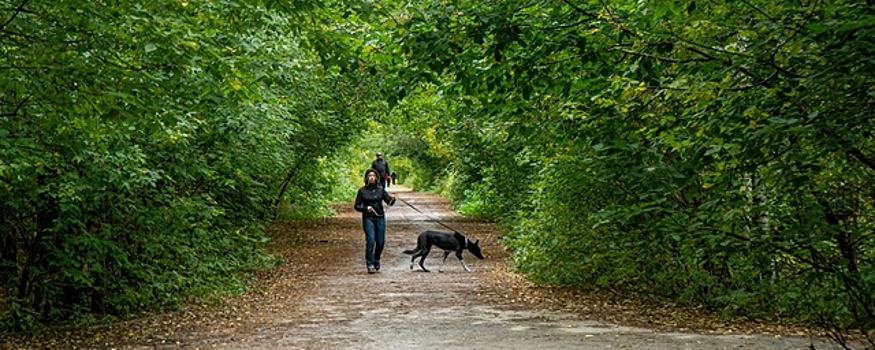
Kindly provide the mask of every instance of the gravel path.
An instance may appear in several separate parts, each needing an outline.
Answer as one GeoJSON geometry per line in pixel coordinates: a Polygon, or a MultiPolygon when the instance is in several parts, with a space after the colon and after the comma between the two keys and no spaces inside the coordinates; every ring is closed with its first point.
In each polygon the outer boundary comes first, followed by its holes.
{"type": "MultiPolygon", "coordinates": [[[[450,211],[446,200],[430,194],[412,192],[400,186],[389,189],[401,199],[387,214],[387,242],[382,271],[375,275],[366,275],[363,256],[363,235],[359,227],[358,213],[346,211],[335,220],[348,220],[353,237],[345,237],[344,229],[332,242],[353,245],[337,248],[352,255],[332,256],[318,287],[302,300],[297,313],[256,334],[251,341],[227,349],[565,349],[792,349],[810,349],[811,340],[801,337],[778,337],[771,335],[704,335],[695,333],[655,332],[650,329],[627,327],[587,320],[585,315],[545,310],[533,305],[508,305],[506,301],[491,303],[495,296],[489,296],[491,275],[507,273],[505,256],[497,242],[497,232],[492,224],[464,217],[450,211]],[[464,233],[472,239],[481,239],[487,259],[478,260],[466,252],[466,261],[473,271],[467,274],[451,254],[442,273],[434,273],[442,255],[433,251],[426,264],[434,272],[428,273],[409,269],[409,256],[402,253],[404,249],[414,248],[417,233],[425,229],[447,230],[447,226],[464,233]]],[[[833,349],[831,344],[815,343],[818,349],[833,349]]]]}
{"type": "MultiPolygon", "coordinates": [[[[499,233],[494,224],[453,213],[447,200],[432,194],[413,192],[400,185],[389,188],[401,200],[387,212],[387,244],[381,273],[367,275],[364,262],[364,242],[360,214],[353,211],[350,203],[338,205],[336,217],[313,221],[277,222],[269,230],[271,252],[284,262],[276,268],[259,275],[251,290],[239,296],[225,299],[221,306],[201,305],[166,314],[144,317],[115,325],[44,333],[33,337],[0,337],[0,349],[130,349],[143,350],[166,349],[287,350],[378,349],[674,349],[812,349],[834,349],[838,346],[804,336],[806,332],[788,328],[782,333],[763,334],[775,325],[744,331],[703,316],[688,317],[686,323],[667,327],[678,311],[639,306],[616,308],[600,297],[557,295],[565,292],[534,286],[510,271],[506,253],[498,241],[499,233]],[[424,229],[448,230],[448,226],[479,242],[487,259],[479,260],[465,252],[466,261],[472,272],[466,273],[452,254],[442,273],[410,270],[410,257],[402,252],[415,246],[416,236],[424,229]]],[[[436,272],[442,254],[434,249],[426,265],[436,272]]]]}

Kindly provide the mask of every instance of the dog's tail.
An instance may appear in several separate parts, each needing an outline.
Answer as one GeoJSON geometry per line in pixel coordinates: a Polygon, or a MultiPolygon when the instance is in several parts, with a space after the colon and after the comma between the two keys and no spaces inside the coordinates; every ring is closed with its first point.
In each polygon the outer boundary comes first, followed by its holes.
{"type": "Polygon", "coordinates": [[[409,249],[404,251],[403,253],[413,255],[417,255],[421,253],[426,249],[427,245],[427,236],[426,232],[421,233],[417,238],[417,242],[416,247],[415,249],[409,249]]]}

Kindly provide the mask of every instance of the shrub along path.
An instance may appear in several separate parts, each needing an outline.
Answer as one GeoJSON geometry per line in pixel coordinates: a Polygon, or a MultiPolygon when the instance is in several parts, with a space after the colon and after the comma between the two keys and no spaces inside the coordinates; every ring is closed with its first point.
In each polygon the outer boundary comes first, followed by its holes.
{"type": "Polygon", "coordinates": [[[252,282],[253,288],[237,297],[226,299],[223,307],[197,305],[178,312],[143,318],[110,326],[53,331],[34,337],[0,337],[0,345],[12,349],[397,349],[591,349],[620,348],[645,349],[809,349],[812,343],[818,349],[830,349],[834,346],[813,338],[805,329],[773,323],[767,324],[744,320],[721,321],[702,310],[619,301],[615,297],[532,285],[510,270],[506,253],[498,241],[499,232],[494,224],[452,213],[447,199],[397,186],[389,189],[401,199],[387,214],[387,245],[380,274],[368,275],[363,261],[364,240],[359,216],[350,203],[336,205],[337,216],[317,221],[276,222],[270,229],[271,250],[283,263],[252,282]],[[414,247],[417,234],[424,229],[447,229],[444,224],[480,241],[486,260],[478,260],[466,252],[466,260],[473,273],[466,273],[452,255],[441,273],[436,272],[442,255],[434,250],[427,262],[433,273],[409,269],[409,256],[401,252],[414,247]]]}

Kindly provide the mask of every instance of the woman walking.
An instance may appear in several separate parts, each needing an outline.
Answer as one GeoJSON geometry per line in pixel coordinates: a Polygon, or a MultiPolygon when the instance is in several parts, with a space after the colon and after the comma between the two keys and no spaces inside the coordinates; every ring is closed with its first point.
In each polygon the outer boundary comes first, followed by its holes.
{"type": "Polygon", "coordinates": [[[368,169],[365,174],[365,185],[359,189],[355,200],[354,209],[362,213],[363,227],[366,238],[366,250],[365,255],[368,273],[372,274],[380,269],[380,259],[385,243],[385,211],[383,205],[384,201],[390,206],[395,204],[395,196],[389,194],[378,182],[379,173],[373,169],[368,169]]]}

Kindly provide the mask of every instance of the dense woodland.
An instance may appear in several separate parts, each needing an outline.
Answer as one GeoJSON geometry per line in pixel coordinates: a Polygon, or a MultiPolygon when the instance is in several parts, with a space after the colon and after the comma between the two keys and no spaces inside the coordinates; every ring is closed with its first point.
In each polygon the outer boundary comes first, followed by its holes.
{"type": "Polygon", "coordinates": [[[324,203],[349,200],[374,150],[381,148],[407,185],[450,195],[458,211],[500,221],[516,267],[537,282],[568,285],[707,308],[729,315],[768,319],[789,318],[834,329],[838,335],[875,330],[875,27],[875,3],[868,1],[679,0],[675,1],[290,1],[250,0],[135,1],[3,0],[0,9],[0,260],[0,330],[26,330],[57,322],[88,323],[173,307],[187,301],[245,288],[245,274],[274,264],[264,249],[263,228],[276,218],[316,216],[324,203]]]}

